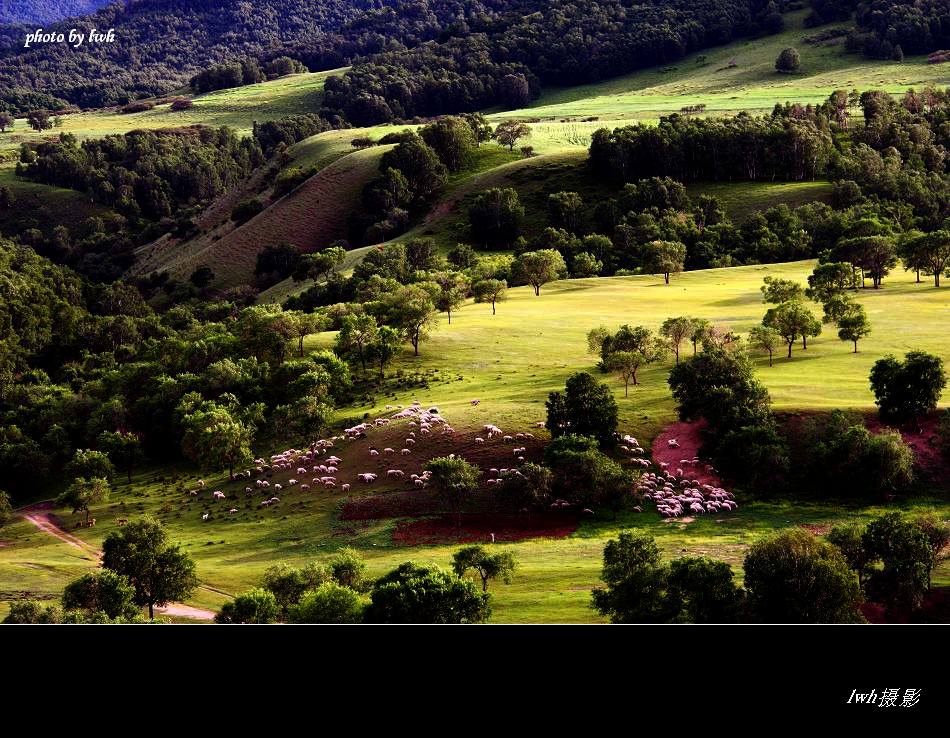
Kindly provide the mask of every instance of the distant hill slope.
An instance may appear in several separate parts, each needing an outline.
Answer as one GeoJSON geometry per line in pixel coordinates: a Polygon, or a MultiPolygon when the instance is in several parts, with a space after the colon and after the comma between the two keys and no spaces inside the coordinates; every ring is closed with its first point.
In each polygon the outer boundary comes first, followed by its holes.
{"type": "Polygon", "coordinates": [[[0,24],[23,24],[28,25],[49,23],[64,18],[89,14],[117,0],[0,0],[0,24]]]}
{"type": "Polygon", "coordinates": [[[216,274],[216,284],[227,287],[253,282],[257,256],[264,248],[287,241],[302,252],[311,252],[328,245],[334,240],[346,237],[349,214],[358,203],[363,186],[378,172],[378,160],[389,147],[376,147],[353,152],[338,159],[246,223],[235,229],[230,223],[206,232],[187,242],[174,242],[165,237],[141,250],[134,271],[139,274],[167,270],[176,276],[186,278],[197,267],[208,264],[216,274]]]}

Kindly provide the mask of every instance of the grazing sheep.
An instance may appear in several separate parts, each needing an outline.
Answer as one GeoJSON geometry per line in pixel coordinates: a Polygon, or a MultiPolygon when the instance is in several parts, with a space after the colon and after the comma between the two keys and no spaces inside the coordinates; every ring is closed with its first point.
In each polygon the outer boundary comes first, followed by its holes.
{"type": "Polygon", "coordinates": [[[197,482],[197,483],[200,488],[204,488],[205,484],[205,482],[203,479],[199,479],[197,482]]]}
{"type": "Polygon", "coordinates": [[[341,485],[341,490],[345,493],[350,491],[350,483],[346,483],[341,485]]]}
{"type": "Polygon", "coordinates": [[[213,499],[217,500],[220,499],[224,499],[225,497],[224,493],[220,491],[214,491],[213,494],[213,499]]]}
{"type": "Polygon", "coordinates": [[[379,455],[379,451],[375,449],[370,449],[369,454],[370,452],[370,456],[377,456],[379,455]]]}
{"type": "Polygon", "coordinates": [[[298,480],[293,478],[288,480],[288,485],[291,486],[295,486],[298,482],[298,480]]]}
{"type": "Polygon", "coordinates": [[[415,444],[415,440],[414,439],[410,437],[405,439],[405,444],[406,442],[407,446],[411,446],[415,444]]]}
{"type": "Polygon", "coordinates": [[[236,514],[238,511],[239,510],[235,508],[231,508],[228,512],[230,516],[231,515],[236,514]]]}
{"type": "Polygon", "coordinates": [[[203,520],[201,521],[206,521],[209,519],[210,515],[209,513],[204,513],[201,518],[203,520]]]}
{"type": "Polygon", "coordinates": [[[276,491],[280,491],[284,488],[283,487],[281,484],[277,483],[275,484],[274,485],[274,490],[276,491]]]}
{"type": "Polygon", "coordinates": [[[383,450],[385,454],[394,454],[395,452],[396,451],[392,448],[387,447],[383,450]]]}
{"type": "Polygon", "coordinates": [[[476,444],[484,444],[484,439],[480,437],[477,437],[474,439],[476,444]]]}
{"type": "Polygon", "coordinates": [[[401,454],[405,456],[405,455],[409,455],[411,454],[411,450],[407,448],[403,448],[402,450],[401,448],[401,454]]]}
{"type": "Polygon", "coordinates": [[[300,485],[301,491],[309,491],[310,489],[310,485],[304,483],[300,485]]]}
{"type": "MultiPolygon", "coordinates": [[[[413,482],[414,486],[420,488],[424,487],[426,483],[423,479],[414,479],[413,482]]],[[[497,480],[489,480],[489,484],[490,483],[497,480]]]]}

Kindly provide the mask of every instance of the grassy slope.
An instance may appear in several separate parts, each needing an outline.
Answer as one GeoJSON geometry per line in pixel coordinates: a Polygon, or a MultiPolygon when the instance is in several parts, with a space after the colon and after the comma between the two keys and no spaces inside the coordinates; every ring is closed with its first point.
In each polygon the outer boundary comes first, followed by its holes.
{"type": "Polygon", "coordinates": [[[63,115],[61,127],[39,133],[29,129],[24,119],[18,119],[14,131],[0,135],[0,149],[16,146],[25,141],[33,141],[67,132],[82,138],[124,133],[137,129],[153,129],[201,124],[233,127],[243,134],[250,134],[254,120],[261,122],[291,115],[318,111],[322,103],[323,84],[327,77],[346,71],[339,69],[312,73],[290,75],[254,85],[216,91],[195,96],[183,92],[182,96],[190,97],[195,105],[190,109],[178,112],[171,111],[168,103],[158,105],[154,109],[138,113],[123,114],[114,109],[108,109],[63,115]]]}
{"type": "MultiPolygon", "coordinates": [[[[786,32],[752,41],[742,41],[689,56],[672,66],[644,70],[597,83],[564,89],[549,88],[526,109],[493,113],[490,118],[495,121],[512,118],[542,118],[532,125],[534,132],[529,142],[542,152],[588,146],[592,132],[617,120],[655,120],[689,105],[705,104],[710,115],[732,114],[744,110],[754,113],[769,112],[777,102],[822,102],[834,89],[883,89],[897,94],[911,87],[944,86],[950,83],[950,65],[928,65],[925,57],[909,57],[902,63],[866,59],[860,56],[845,54],[841,44],[817,46],[802,43],[802,38],[817,31],[803,28],[804,11],[786,15],[786,32]],[[801,54],[801,71],[791,75],[777,74],[773,65],[782,48],[794,45],[801,54]],[[598,115],[599,121],[587,122],[579,119],[598,115]],[[734,59],[735,68],[722,69],[734,59]]],[[[839,27],[833,23],[819,30],[839,27]]]]}
{"type": "Polygon", "coordinates": [[[139,271],[166,270],[179,277],[186,277],[197,267],[206,264],[214,270],[217,284],[225,287],[252,282],[257,254],[267,246],[287,241],[303,252],[313,251],[347,235],[347,219],[350,207],[358,203],[362,187],[377,173],[378,162],[386,147],[377,147],[343,155],[288,194],[243,225],[220,234],[204,233],[188,242],[166,246],[154,252],[148,263],[137,264],[139,271]]]}

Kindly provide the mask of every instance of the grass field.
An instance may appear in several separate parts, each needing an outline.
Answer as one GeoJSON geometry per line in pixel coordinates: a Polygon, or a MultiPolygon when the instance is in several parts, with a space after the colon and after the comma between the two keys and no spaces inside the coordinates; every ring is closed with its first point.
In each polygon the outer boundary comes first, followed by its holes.
{"type": "MultiPolygon", "coordinates": [[[[821,102],[835,89],[882,89],[898,94],[911,87],[919,89],[929,84],[943,86],[950,82],[950,66],[927,64],[926,57],[909,57],[903,62],[878,61],[844,53],[843,43],[817,46],[803,43],[802,38],[817,32],[802,25],[806,11],[785,14],[786,29],[783,33],[754,40],[737,42],[691,55],[667,67],[644,70],[597,83],[562,89],[549,88],[526,109],[494,113],[492,119],[533,117],[547,119],[601,117],[600,125],[573,121],[563,130],[546,122],[540,124],[539,142],[564,145],[585,145],[583,131],[603,126],[604,120],[635,119],[651,120],[679,110],[686,105],[705,104],[708,114],[732,114],[743,110],[754,113],[768,112],[779,102],[821,102]],[[782,48],[796,47],[801,54],[801,70],[794,74],[778,74],[773,65],[782,48]]],[[[832,23],[817,30],[846,26],[832,23]]]]}
{"type": "Polygon", "coordinates": [[[31,131],[24,119],[18,119],[13,130],[0,135],[0,149],[18,147],[22,142],[39,140],[67,132],[83,138],[125,133],[132,130],[176,127],[200,124],[231,127],[243,134],[249,134],[254,121],[261,122],[291,115],[319,111],[322,101],[323,84],[327,77],[344,73],[345,68],[311,73],[290,75],[258,84],[216,91],[196,96],[181,90],[182,96],[190,97],[194,104],[192,108],[180,112],[171,111],[168,103],[158,105],[151,110],[138,113],[123,114],[114,109],[110,109],[63,115],[61,127],[42,132],[31,131]]]}

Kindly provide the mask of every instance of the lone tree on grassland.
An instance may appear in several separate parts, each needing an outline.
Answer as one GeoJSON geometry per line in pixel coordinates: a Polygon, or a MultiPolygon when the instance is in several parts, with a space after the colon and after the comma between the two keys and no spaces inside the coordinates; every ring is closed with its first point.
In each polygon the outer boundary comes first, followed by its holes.
{"type": "Polygon", "coordinates": [[[643,270],[647,273],[664,275],[665,284],[669,284],[671,273],[677,273],[682,272],[686,255],[686,247],[682,242],[657,240],[646,244],[643,255],[643,270]]]}
{"type": "Polygon", "coordinates": [[[15,124],[15,118],[9,113],[5,111],[0,111],[0,132],[5,132],[9,128],[13,128],[15,124]]]}
{"type": "Polygon", "coordinates": [[[775,65],[776,70],[781,73],[792,73],[799,70],[801,62],[799,52],[793,46],[782,50],[776,60],[775,65]]]}
{"type": "Polygon", "coordinates": [[[482,591],[486,592],[488,588],[488,582],[493,579],[500,578],[507,584],[511,582],[511,577],[517,565],[514,555],[511,551],[506,551],[495,554],[490,554],[481,546],[476,545],[466,547],[459,550],[453,555],[453,569],[456,575],[461,578],[470,569],[474,569],[482,581],[482,591]]]}
{"type": "Polygon", "coordinates": [[[516,121],[504,121],[496,126],[494,133],[494,137],[499,144],[507,146],[511,152],[518,140],[531,134],[531,129],[527,124],[516,121]]]}
{"type": "Polygon", "coordinates": [[[180,551],[178,546],[169,546],[167,530],[157,521],[146,516],[142,520],[132,521],[121,530],[110,533],[103,542],[103,566],[128,578],[136,592],[135,601],[138,606],[149,606],[149,618],[154,618],[154,606],[163,606],[171,601],[185,599],[199,586],[194,563],[188,555],[180,551]]]}
{"type": "Polygon", "coordinates": [[[542,249],[537,251],[527,252],[518,257],[514,264],[522,273],[528,283],[534,288],[536,296],[540,295],[541,286],[558,278],[567,273],[567,267],[561,254],[553,249],[542,249]]]}
{"type": "Polygon", "coordinates": [[[851,310],[839,318],[838,323],[838,335],[841,340],[854,342],[854,353],[858,353],[857,342],[872,331],[864,309],[862,305],[856,304],[851,310]]]}
{"type": "Polygon", "coordinates": [[[491,303],[493,316],[496,314],[496,303],[507,300],[507,280],[487,279],[476,282],[473,286],[472,290],[476,303],[491,303]]]}
{"type": "Polygon", "coordinates": [[[750,331],[749,338],[749,343],[754,347],[768,352],[769,358],[769,367],[773,366],[773,352],[781,345],[783,341],[782,337],[776,329],[762,325],[753,327],[750,331]]]}

